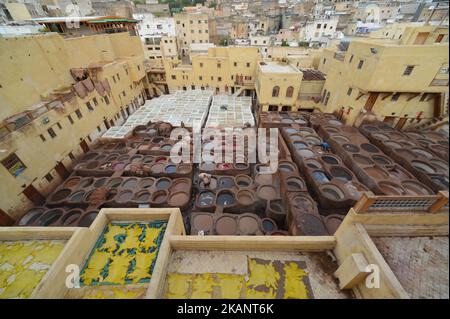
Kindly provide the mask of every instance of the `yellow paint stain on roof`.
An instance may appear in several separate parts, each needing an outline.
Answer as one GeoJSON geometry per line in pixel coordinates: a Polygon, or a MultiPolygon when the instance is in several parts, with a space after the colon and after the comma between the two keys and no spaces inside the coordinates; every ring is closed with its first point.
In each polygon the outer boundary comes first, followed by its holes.
{"type": "Polygon", "coordinates": [[[280,278],[280,274],[275,269],[271,261],[267,264],[260,264],[254,259],[249,258],[249,268],[250,278],[247,283],[247,287],[250,288],[261,286],[264,286],[276,290],[278,287],[278,282],[280,278]]]}
{"type": "Polygon", "coordinates": [[[212,274],[207,273],[205,274],[198,274],[194,275],[194,279],[192,285],[192,293],[191,298],[196,299],[211,299],[212,297],[213,288],[216,284],[212,276],[212,274]]]}
{"type": "Polygon", "coordinates": [[[220,288],[221,294],[221,298],[226,299],[236,299],[241,298],[241,292],[244,285],[244,276],[240,275],[224,274],[216,274],[216,278],[218,279],[218,285],[220,288]]]}
{"type": "Polygon", "coordinates": [[[192,275],[187,274],[170,273],[172,274],[168,274],[167,280],[168,288],[166,295],[166,298],[173,299],[184,299],[188,298],[188,293],[190,285],[192,281],[192,275]]]}
{"type": "Polygon", "coordinates": [[[303,281],[303,279],[307,274],[304,269],[299,268],[297,263],[291,262],[284,264],[285,278],[284,291],[285,289],[284,298],[286,299],[290,298],[299,299],[308,299],[308,292],[306,287],[303,281]]]}

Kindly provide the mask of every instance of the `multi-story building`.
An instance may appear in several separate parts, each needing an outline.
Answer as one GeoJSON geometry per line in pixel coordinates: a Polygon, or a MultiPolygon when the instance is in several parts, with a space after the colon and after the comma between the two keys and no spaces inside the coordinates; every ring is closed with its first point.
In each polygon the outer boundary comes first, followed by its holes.
{"type": "Polygon", "coordinates": [[[209,33],[209,19],[207,13],[180,13],[174,15],[176,35],[177,35],[177,41],[178,49],[182,56],[186,56],[188,53],[190,44],[195,43],[206,43],[210,42],[209,33]]]}
{"type": "Polygon", "coordinates": [[[139,21],[137,26],[140,37],[154,35],[161,35],[174,36],[176,35],[175,26],[175,22],[173,18],[169,17],[157,17],[150,13],[133,13],[133,18],[139,21]]]}
{"type": "Polygon", "coordinates": [[[304,26],[300,28],[299,33],[299,41],[309,42],[311,46],[312,45],[316,45],[321,46],[327,45],[329,40],[337,36],[337,30],[338,18],[332,18],[334,19],[314,20],[313,22],[309,22],[304,26]]]}
{"type": "Polygon", "coordinates": [[[79,155],[88,152],[90,144],[95,142],[96,138],[111,126],[122,123],[127,116],[144,103],[144,88],[146,80],[143,62],[144,58],[139,38],[126,33],[68,38],[53,33],[30,36],[0,37],[0,52],[9,52],[0,56],[0,99],[2,106],[0,110],[0,179],[0,213],[9,215],[14,218],[33,205],[40,205],[47,194],[52,191],[69,174],[72,164],[79,155]]]}
{"type": "Polygon", "coordinates": [[[200,55],[192,56],[192,64],[183,64],[180,62],[165,61],[165,67],[167,83],[170,91],[192,89],[213,89],[216,93],[223,92],[238,95],[242,93],[246,95],[253,95],[256,72],[256,66],[259,56],[257,47],[214,47],[209,49],[207,55],[200,55]]]}
{"type": "Polygon", "coordinates": [[[325,49],[318,68],[326,74],[326,81],[322,93],[322,112],[338,112],[343,119],[349,124],[357,124],[368,115],[376,115],[379,119],[401,128],[417,123],[424,119],[429,119],[443,115],[446,110],[443,94],[447,92],[449,79],[448,70],[449,65],[448,52],[448,29],[431,26],[406,28],[400,40],[386,40],[364,39],[352,41],[346,51],[325,49]]]}

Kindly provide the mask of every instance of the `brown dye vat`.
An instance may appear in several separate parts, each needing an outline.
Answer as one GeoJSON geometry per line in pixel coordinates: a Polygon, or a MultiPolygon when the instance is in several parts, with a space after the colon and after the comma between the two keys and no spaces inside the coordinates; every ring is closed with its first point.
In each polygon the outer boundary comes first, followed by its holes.
{"type": "MultiPolygon", "coordinates": [[[[365,156],[358,154],[353,154],[352,157],[355,162],[362,165],[371,165],[375,164],[375,162],[369,158],[365,156]]],[[[376,156],[378,156],[377,154],[376,156]]]]}
{"type": "Polygon", "coordinates": [[[270,185],[260,185],[257,189],[257,196],[262,199],[265,200],[274,200],[278,198],[278,192],[276,188],[274,186],[270,185]]]}
{"type": "Polygon", "coordinates": [[[134,197],[134,201],[141,203],[145,203],[149,202],[151,197],[152,193],[147,190],[141,190],[143,191],[139,191],[134,197]]]}
{"type": "Polygon", "coordinates": [[[211,234],[213,233],[214,223],[214,218],[212,214],[208,213],[193,213],[191,216],[191,235],[197,235],[199,231],[203,231],[205,235],[206,234],[211,234]]]}
{"type": "Polygon", "coordinates": [[[387,181],[382,181],[378,183],[378,186],[384,194],[397,195],[405,195],[406,193],[404,189],[398,184],[393,182],[387,181]]]}
{"type": "Polygon", "coordinates": [[[215,170],[215,164],[211,163],[207,163],[205,162],[201,164],[200,165],[200,170],[203,171],[209,171],[211,172],[215,170]]]}
{"type": "Polygon", "coordinates": [[[262,230],[260,218],[256,215],[255,214],[245,213],[247,214],[243,214],[238,217],[238,233],[241,235],[258,235],[262,234],[262,230]]]}
{"type": "Polygon", "coordinates": [[[432,166],[425,162],[417,160],[413,160],[412,162],[411,160],[411,165],[416,169],[426,174],[435,174],[436,172],[436,171],[432,166]]]}
{"type": "Polygon", "coordinates": [[[330,174],[334,177],[338,179],[345,181],[343,182],[351,181],[353,180],[353,176],[351,172],[348,169],[341,166],[334,166],[330,168],[330,174]]]}
{"type": "Polygon", "coordinates": [[[369,153],[379,153],[380,151],[377,147],[371,144],[367,143],[362,143],[360,146],[360,148],[369,153]]]}
{"type": "Polygon", "coordinates": [[[59,209],[53,209],[46,212],[37,219],[35,223],[36,226],[54,226],[63,214],[63,210],[59,209]]]}
{"type": "Polygon", "coordinates": [[[341,135],[334,135],[333,137],[337,142],[341,144],[345,144],[350,143],[350,139],[345,136],[341,135]]]}
{"type": "Polygon", "coordinates": [[[238,225],[236,219],[233,217],[225,215],[222,215],[216,219],[215,226],[215,231],[217,235],[236,235],[238,231],[238,225]]]}
{"type": "Polygon", "coordinates": [[[71,194],[71,190],[69,189],[62,189],[51,195],[50,200],[52,202],[60,202],[64,200],[71,194]]]}
{"type": "Polygon", "coordinates": [[[234,178],[235,180],[235,184],[240,188],[246,188],[252,186],[253,182],[252,178],[246,175],[238,175],[234,178]]]}
{"type": "Polygon", "coordinates": [[[99,161],[91,161],[86,164],[86,169],[93,169],[97,168],[98,164],[99,166],[99,161]]]}
{"type": "Polygon", "coordinates": [[[72,188],[76,187],[79,183],[81,179],[80,177],[72,177],[68,179],[63,183],[64,187],[72,188]]]}
{"type": "Polygon", "coordinates": [[[125,203],[129,201],[133,198],[133,192],[130,190],[127,190],[119,192],[117,196],[116,197],[116,201],[121,203],[125,203]]]}
{"type": "Polygon", "coordinates": [[[21,218],[17,224],[19,226],[26,226],[34,224],[35,221],[40,218],[45,211],[45,208],[40,207],[36,207],[27,211],[27,213],[21,218]]]}
{"type": "Polygon", "coordinates": [[[292,192],[302,191],[306,191],[306,186],[304,180],[299,177],[290,177],[286,180],[287,190],[287,191],[292,192]]]}
{"type": "Polygon", "coordinates": [[[421,183],[417,182],[414,180],[411,180],[407,181],[403,181],[401,184],[402,186],[408,194],[413,195],[432,195],[434,192],[429,188],[421,183]]]}
{"type": "Polygon", "coordinates": [[[330,235],[334,235],[334,234],[339,227],[342,222],[344,218],[344,216],[339,215],[335,214],[331,214],[323,218],[325,226],[327,230],[330,235]]]}
{"type": "Polygon", "coordinates": [[[325,183],[327,184],[324,184],[320,187],[323,195],[329,199],[335,201],[340,201],[345,199],[345,195],[343,190],[337,186],[333,184],[329,183],[325,183]]]}
{"type": "Polygon", "coordinates": [[[234,163],[234,168],[237,170],[245,170],[249,169],[249,165],[245,163],[236,163],[235,165],[234,163]]]}
{"type": "Polygon", "coordinates": [[[190,198],[188,193],[181,191],[177,192],[175,192],[170,195],[168,199],[168,202],[169,206],[176,207],[184,208],[189,202],[189,200],[190,198]]]}
{"type": "Polygon", "coordinates": [[[128,189],[133,189],[137,186],[138,182],[138,179],[136,178],[130,178],[126,179],[122,182],[121,187],[128,189]]]}
{"type": "Polygon", "coordinates": [[[377,180],[381,180],[389,178],[389,174],[383,169],[377,166],[373,166],[371,167],[367,167],[363,168],[367,175],[371,176],[373,179],[377,180]]]}
{"type": "Polygon", "coordinates": [[[346,151],[354,153],[356,153],[360,152],[360,150],[356,145],[352,144],[344,144],[343,147],[346,151]]]}
{"type": "Polygon", "coordinates": [[[392,164],[392,161],[388,158],[386,156],[380,155],[374,155],[373,154],[372,159],[376,164],[381,165],[387,165],[392,164]]]}
{"type": "Polygon", "coordinates": [[[313,169],[321,169],[323,168],[321,163],[314,159],[309,159],[305,161],[306,166],[313,169]]]}
{"type": "Polygon", "coordinates": [[[255,182],[260,185],[273,185],[276,180],[276,176],[273,174],[257,174],[255,177],[255,182]]]}
{"type": "Polygon", "coordinates": [[[79,219],[83,212],[80,210],[78,210],[74,209],[64,214],[61,218],[61,224],[64,226],[75,226],[78,222],[79,219]]]}
{"type": "Polygon", "coordinates": [[[177,179],[172,182],[171,191],[175,193],[176,192],[184,191],[185,192],[189,191],[191,183],[190,179],[184,178],[182,179],[177,179]]]}
{"type": "Polygon", "coordinates": [[[191,172],[192,170],[192,166],[189,164],[179,164],[176,169],[177,173],[182,174],[187,174],[191,172]]]}
{"type": "Polygon", "coordinates": [[[89,211],[82,215],[83,216],[79,219],[78,224],[79,227],[89,227],[98,215],[98,211],[89,211]]]}
{"type": "Polygon", "coordinates": [[[294,163],[287,161],[280,161],[278,165],[278,170],[282,172],[292,173],[297,172],[297,168],[294,163]]]}
{"type": "Polygon", "coordinates": [[[253,193],[253,192],[246,190],[240,190],[237,194],[237,199],[238,203],[244,206],[252,205],[255,201],[255,197],[253,193]]]}
{"type": "Polygon", "coordinates": [[[151,197],[151,203],[159,205],[165,203],[167,199],[168,195],[168,192],[165,190],[158,190],[154,192],[151,197]]]}
{"type": "Polygon", "coordinates": [[[143,159],[143,155],[137,154],[135,155],[133,155],[130,159],[130,160],[132,163],[141,161],[143,159]]]}
{"type": "Polygon", "coordinates": [[[261,220],[261,224],[263,232],[266,234],[273,232],[278,230],[278,228],[275,221],[270,218],[269,218],[266,217],[261,220]]]}

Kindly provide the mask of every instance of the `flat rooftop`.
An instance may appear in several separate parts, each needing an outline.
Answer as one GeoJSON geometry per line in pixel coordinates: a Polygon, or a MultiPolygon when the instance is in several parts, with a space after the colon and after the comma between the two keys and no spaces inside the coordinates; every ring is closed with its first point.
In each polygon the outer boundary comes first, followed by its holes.
{"type": "Polygon", "coordinates": [[[213,97],[212,104],[210,108],[208,117],[205,127],[243,127],[247,122],[251,127],[255,126],[255,120],[251,110],[252,102],[251,97],[238,97],[231,95],[218,95],[213,97]]]}
{"type": "Polygon", "coordinates": [[[273,73],[287,73],[298,74],[299,70],[289,64],[273,61],[265,61],[259,63],[262,72],[273,73]]]}

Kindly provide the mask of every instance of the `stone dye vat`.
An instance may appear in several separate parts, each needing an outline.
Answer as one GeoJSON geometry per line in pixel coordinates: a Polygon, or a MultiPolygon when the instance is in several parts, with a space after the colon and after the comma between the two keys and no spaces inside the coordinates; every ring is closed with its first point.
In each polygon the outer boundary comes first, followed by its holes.
{"type": "Polygon", "coordinates": [[[13,298],[29,298],[42,279],[46,274],[63,249],[66,243],[64,240],[26,240],[22,241],[0,241],[0,299],[13,298]]]}
{"type": "Polygon", "coordinates": [[[405,187],[409,193],[423,193],[429,188],[436,193],[441,190],[449,190],[449,176],[448,159],[444,160],[448,153],[448,135],[446,138],[439,133],[431,132],[426,133],[416,132],[401,132],[394,129],[381,122],[374,122],[361,125],[360,130],[371,142],[382,150],[405,169],[411,173],[424,184],[414,182],[409,182],[405,187]]]}
{"type": "MultiPolygon", "coordinates": [[[[341,125],[337,126],[329,125],[319,127],[319,134],[327,141],[334,152],[343,158],[344,162],[355,174],[361,182],[377,195],[430,195],[434,192],[423,184],[418,181],[413,175],[387,155],[381,151],[378,147],[371,143],[359,132],[357,128],[341,125]]],[[[345,173],[346,172],[330,172],[336,175],[345,173]]]]}
{"type": "Polygon", "coordinates": [[[150,281],[153,269],[164,234],[167,223],[166,221],[154,221],[146,223],[110,223],[105,228],[84,266],[80,274],[80,283],[85,286],[98,285],[120,285],[148,283],[150,281]]]}
{"type": "Polygon", "coordinates": [[[169,273],[167,277],[167,282],[165,298],[174,299],[210,299],[214,298],[233,299],[307,299],[314,298],[307,272],[306,262],[300,261],[292,261],[266,260],[255,258],[248,258],[248,274],[244,275],[221,273],[201,273],[193,274],[169,273]]]}
{"type": "Polygon", "coordinates": [[[292,125],[292,127],[280,129],[293,158],[304,174],[309,189],[316,197],[321,207],[325,209],[334,208],[348,208],[355,204],[357,200],[361,197],[363,191],[369,190],[361,184],[353,173],[346,167],[338,156],[329,152],[322,147],[322,140],[312,128],[292,125]]]}
{"type": "Polygon", "coordinates": [[[297,124],[303,126],[308,126],[308,117],[307,113],[303,112],[265,112],[263,111],[259,113],[258,127],[269,128],[273,128],[288,127],[292,124],[297,124]]]}

